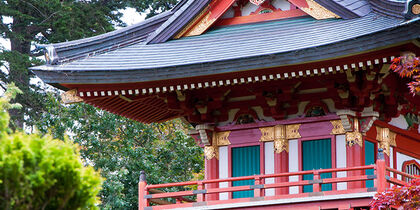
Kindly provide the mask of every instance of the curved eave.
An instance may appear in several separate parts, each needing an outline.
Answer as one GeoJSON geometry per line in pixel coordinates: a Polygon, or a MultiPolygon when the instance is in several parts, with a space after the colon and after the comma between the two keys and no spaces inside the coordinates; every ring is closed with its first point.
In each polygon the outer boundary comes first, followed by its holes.
{"type": "Polygon", "coordinates": [[[275,54],[241,58],[228,60],[220,60],[215,62],[201,63],[189,65],[172,66],[168,67],[131,70],[110,70],[80,71],[55,70],[50,66],[43,66],[31,68],[42,80],[48,83],[75,84],[100,84],[146,82],[189,77],[194,77],[243,71],[263,68],[267,68],[311,62],[357,54],[400,43],[414,40],[420,38],[420,22],[413,20],[398,27],[382,31],[372,34],[356,38],[322,46],[313,47],[275,54]]]}

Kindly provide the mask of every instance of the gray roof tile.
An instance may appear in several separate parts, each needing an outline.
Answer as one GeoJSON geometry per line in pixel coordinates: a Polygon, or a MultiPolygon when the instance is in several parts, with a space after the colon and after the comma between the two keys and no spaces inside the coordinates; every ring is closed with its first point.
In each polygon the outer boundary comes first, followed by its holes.
{"type": "Polygon", "coordinates": [[[333,55],[338,56],[386,46],[393,43],[419,38],[420,30],[418,18],[409,22],[415,26],[409,26],[400,19],[386,17],[375,13],[371,13],[361,18],[345,20],[341,19],[315,20],[310,17],[282,20],[246,25],[239,25],[215,29],[199,36],[182,38],[158,44],[147,45],[140,43],[122,48],[105,54],[97,55],[60,65],[49,65],[32,68],[42,79],[49,83],[107,83],[151,81],[190,76],[196,76],[247,70],[248,69],[287,65],[327,58],[333,55]],[[406,36],[401,36],[401,29],[406,36]]]}

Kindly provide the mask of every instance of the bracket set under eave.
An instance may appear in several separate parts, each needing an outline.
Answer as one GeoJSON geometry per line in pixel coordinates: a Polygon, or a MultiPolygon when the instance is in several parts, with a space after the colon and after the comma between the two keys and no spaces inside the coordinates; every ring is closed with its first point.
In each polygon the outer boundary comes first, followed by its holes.
{"type": "Polygon", "coordinates": [[[340,117],[343,127],[346,132],[346,144],[351,147],[356,144],[363,148],[363,137],[362,133],[366,133],[371,127],[374,121],[379,117],[379,113],[374,111],[370,111],[356,112],[349,110],[340,110],[336,112],[340,117]]]}

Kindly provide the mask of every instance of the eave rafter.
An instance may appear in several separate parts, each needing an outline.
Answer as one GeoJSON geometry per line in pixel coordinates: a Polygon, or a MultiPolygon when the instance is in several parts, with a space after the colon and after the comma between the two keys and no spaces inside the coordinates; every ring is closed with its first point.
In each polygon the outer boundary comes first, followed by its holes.
{"type": "Polygon", "coordinates": [[[249,114],[256,118],[264,116],[279,120],[302,111],[299,103],[306,101],[312,101],[306,105],[305,111],[314,106],[321,107],[328,112],[328,107],[324,100],[333,100],[335,109],[351,109],[355,111],[360,111],[367,107],[373,107],[374,111],[385,114],[379,118],[386,121],[399,114],[398,105],[410,103],[409,101],[419,101],[418,97],[410,98],[398,92],[404,92],[405,84],[397,77],[388,71],[389,62],[398,55],[400,47],[385,49],[382,53],[371,52],[360,55],[335,59],[334,66],[330,66],[331,62],[326,61],[265,69],[231,74],[207,76],[177,80],[159,81],[153,83],[97,85],[78,85],[60,84],[68,88],[77,90],[77,97],[82,99],[86,103],[91,104],[99,108],[142,122],[159,122],[178,117],[185,117],[191,122],[199,123],[212,122],[221,122],[229,120],[235,120],[242,114],[249,114]],[[313,77],[317,77],[315,84],[313,77]]]}

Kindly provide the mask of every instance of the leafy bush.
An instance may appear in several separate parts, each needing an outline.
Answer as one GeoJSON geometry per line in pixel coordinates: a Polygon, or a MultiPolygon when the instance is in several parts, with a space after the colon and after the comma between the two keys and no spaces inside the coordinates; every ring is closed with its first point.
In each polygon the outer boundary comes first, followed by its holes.
{"type": "Polygon", "coordinates": [[[390,209],[390,207],[403,207],[403,209],[420,209],[420,179],[412,179],[409,184],[405,186],[399,187],[395,185],[391,188],[390,188],[383,192],[376,194],[373,201],[370,204],[371,208],[377,210],[386,209],[390,209]]]}
{"type": "Polygon", "coordinates": [[[101,179],[98,173],[90,166],[84,167],[79,155],[78,148],[74,145],[67,141],[62,141],[54,139],[48,135],[43,137],[37,134],[26,134],[22,132],[12,132],[7,128],[9,117],[6,109],[11,106],[8,102],[15,95],[16,90],[8,91],[0,100],[0,209],[97,209],[98,200],[97,195],[100,189],[101,179]]]}

